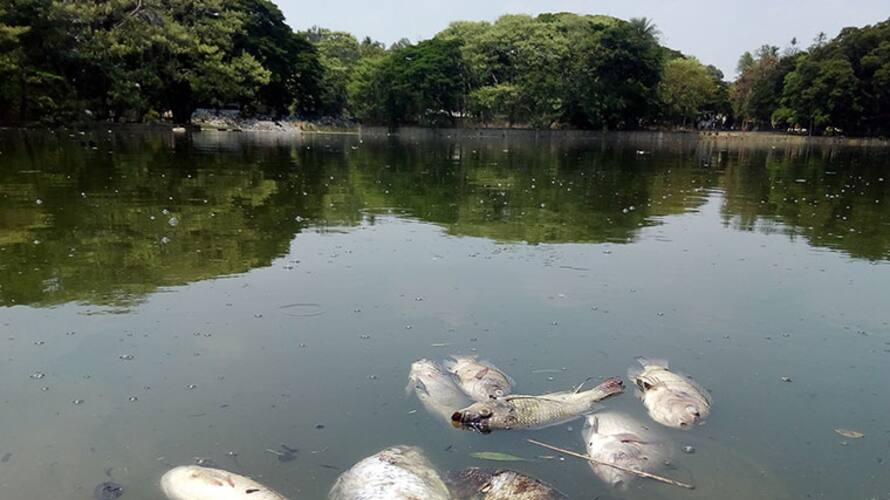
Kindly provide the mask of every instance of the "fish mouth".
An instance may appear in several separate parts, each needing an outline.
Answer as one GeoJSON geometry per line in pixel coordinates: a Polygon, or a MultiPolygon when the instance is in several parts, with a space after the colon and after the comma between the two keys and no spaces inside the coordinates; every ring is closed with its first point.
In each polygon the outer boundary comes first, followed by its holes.
{"type": "Polygon", "coordinates": [[[467,415],[466,412],[457,411],[452,414],[451,419],[451,424],[454,428],[470,430],[476,432],[487,434],[491,432],[490,426],[489,426],[487,421],[480,418],[467,415]]]}
{"type": "Polygon", "coordinates": [[[622,393],[624,390],[624,383],[620,378],[614,377],[606,380],[597,386],[605,395],[603,398],[612,396],[618,394],[622,393]]]}

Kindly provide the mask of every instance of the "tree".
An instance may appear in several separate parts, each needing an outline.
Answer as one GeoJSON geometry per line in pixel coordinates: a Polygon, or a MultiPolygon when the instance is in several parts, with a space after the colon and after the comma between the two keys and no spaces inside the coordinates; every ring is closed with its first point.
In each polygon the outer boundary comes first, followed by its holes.
{"type": "Polygon", "coordinates": [[[581,44],[581,58],[569,80],[577,83],[573,95],[582,113],[583,123],[576,118],[573,122],[579,125],[596,128],[623,129],[638,129],[646,119],[654,116],[657,105],[657,89],[661,74],[663,52],[653,36],[642,31],[637,26],[624,22],[619,22],[604,29],[581,44]]]}
{"type": "Polygon", "coordinates": [[[348,33],[334,31],[315,27],[306,32],[307,37],[317,49],[322,71],[322,81],[319,94],[319,114],[329,116],[349,115],[348,104],[348,85],[350,80],[355,72],[356,66],[363,56],[361,46],[354,36],[348,33]]]}
{"type": "Polygon", "coordinates": [[[845,28],[835,39],[828,41],[824,36],[819,38],[810,51],[797,57],[795,66],[785,79],[781,103],[782,107],[776,111],[774,118],[784,124],[806,127],[817,133],[824,131],[830,127],[848,133],[882,134],[890,131],[890,44],[890,19],[878,24],[861,28],[845,28]]]}
{"type": "Polygon", "coordinates": [[[351,105],[361,119],[394,127],[404,123],[436,125],[443,123],[455,124],[456,118],[463,110],[463,100],[466,90],[463,62],[458,41],[435,38],[389,52],[385,57],[364,59],[357,67],[355,77],[349,87],[351,105]]]}
{"type": "MultiPolygon", "coordinates": [[[[17,106],[20,99],[22,90],[18,78],[24,63],[24,54],[21,44],[20,38],[29,31],[29,27],[17,26],[10,26],[6,24],[0,23],[0,123],[8,123],[17,121],[19,117],[13,111],[17,106]]],[[[0,5],[0,20],[6,19],[6,10],[0,5]]]]}
{"type": "Polygon", "coordinates": [[[717,90],[716,81],[707,68],[694,58],[682,58],[669,61],[665,65],[663,75],[658,90],[659,96],[665,107],[664,111],[666,116],[673,121],[680,121],[685,128],[688,121],[695,121],[704,110],[704,106],[712,100],[717,90]]]}
{"type": "Polygon", "coordinates": [[[639,18],[632,18],[628,21],[634,29],[636,29],[639,34],[645,37],[650,37],[657,40],[660,36],[661,32],[653,20],[646,17],[641,17],[639,18]]]}
{"type": "Polygon", "coordinates": [[[764,45],[756,51],[755,57],[747,52],[741,56],[738,67],[739,74],[730,91],[730,97],[736,117],[748,128],[772,128],[772,116],[780,104],[785,77],[793,68],[796,55],[781,55],[778,46],[764,45]]]}
{"type": "Polygon", "coordinates": [[[233,51],[251,54],[269,73],[268,81],[257,90],[255,96],[246,93],[241,96],[242,106],[277,115],[285,115],[293,111],[301,115],[314,116],[320,107],[319,96],[322,86],[323,70],[316,49],[303,35],[294,33],[286,23],[284,16],[278,8],[268,0],[239,0],[238,9],[246,14],[243,28],[235,37],[233,51]]]}

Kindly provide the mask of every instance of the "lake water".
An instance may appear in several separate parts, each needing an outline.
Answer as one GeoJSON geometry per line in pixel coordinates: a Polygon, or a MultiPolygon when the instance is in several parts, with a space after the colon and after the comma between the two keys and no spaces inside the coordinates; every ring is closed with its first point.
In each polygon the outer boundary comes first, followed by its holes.
{"type": "MultiPolygon", "coordinates": [[[[202,460],[255,477],[292,498],[323,498],[341,470],[389,445],[420,445],[442,472],[470,466],[508,466],[546,480],[574,499],[890,498],[890,172],[888,149],[781,144],[744,146],[659,135],[563,140],[529,136],[440,138],[319,135],[300,138],[229,133],[199,133],[191,135],[103,130],[84,133],[3,131],[0,140],[0,499],[91,499],[97,484],[111,479],[127,487],[124,499],[160,499],[159,478],[169,467],[202,460]],[[475,353],[512,374],[520,393],[537,394],[572,388],[589,377],[623,376],[637,355],[665,358],[712,391],[715,406],[706,424],[686,432],[656,426],[674,446],[672,464],[660,473],[697,484],[694,492],[639,480],[626,491],[607,489],[581,460],[537,458],[554,454],[526,443],[526,437],[581,451],[580,421],[538,431],[479,434],[456,430],[430,416],[405,388],[412,360],[475,353]],[[529,459],[508,465],[471,458],[478,451],[498,451],[529,459]],[[279,461],[281,445],[299,449],[293,461],[279,461]],[[834,428],[862,431],[862,439],[844,438],[834,428]]],[[[603,403],[649,421],[644,409],[630,390],[603,403]]]]}

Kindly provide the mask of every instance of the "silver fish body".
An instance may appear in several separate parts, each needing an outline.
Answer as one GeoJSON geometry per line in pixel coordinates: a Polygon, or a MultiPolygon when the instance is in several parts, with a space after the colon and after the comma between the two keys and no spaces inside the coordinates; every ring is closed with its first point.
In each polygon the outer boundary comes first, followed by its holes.
{"type": "Polygon", "coordinates": [[[222,470],[191,465],[177,467],[164,474],[161,480],[161,488],[168,499],[173,500],[288,500],[284,496],[264,486],[249,478],[222,470]]]}
{"type": "Polygon", "coordinates": [[[473,500],[563,500],[568,498],[556,489],[537,479],[511,470],[479,468],[468,468],[448,475],[448,483],[455,498],[473,500]]]}
{"type": "MultiPolygon", "coordinates": [[[[588,416],[582,432],[588,455],[598,461],[617,465],[622,467],[646,472],[650,472],[664,463],[670,455],[669,446],[653,431],[638,421],[624,414],[613,412],[602,412],[588,416]]],[[[626,487],[637,475],[611,467],[590,463],[592,470],[601,480],[614,487],[626,487]]]]}
{"type": "Polygon", "coordinates": [[[561,392],[537,396],[513,395],[476,403],[451,415],[452,425],[485,433],[495,430],[524,429],[537,429],[561,424],[595,411],[597,407],[596,403],[608,397],[623,392],[623,384],[620,379],[612,378],[589,390],[580,392],[561,392]]]}
{"type": "Polygon", "coordinates": [[[630,368],[629,377],[637,387],[641,399],[653,420],[667,426],[677,428],[688,428],[701,422],[709,416],[712,402],[710,394],[691,378],[671,371],[666,361],[637,358],[642,368],[630,368]]]}
{"type": "Polygon", "coordinates": [[[413,391],[426,409],[430,413],[448,421],[455,410],[468,406],[472,401],[458,386],[453,375],[447,372],[439,363],[426,359],[422,359],[412,363],[409,378],[408,391],[413,391]]]}
{"type": "Polygon", "coordinates": [[[489,362],[479,360],[474,356],[453,356],[444,362],[445,368],[456,377],[462,390],[476,401],[485,401],[510,394],[514,385],[512,378],[489,362]]]}
{"type": "Polygon", "coordinates": [[[409,446],[394,446],[360,461],[338,478],[329,495],[330,500],[447,500],[451,498],[448,488],[420,448],[409,446]]]}

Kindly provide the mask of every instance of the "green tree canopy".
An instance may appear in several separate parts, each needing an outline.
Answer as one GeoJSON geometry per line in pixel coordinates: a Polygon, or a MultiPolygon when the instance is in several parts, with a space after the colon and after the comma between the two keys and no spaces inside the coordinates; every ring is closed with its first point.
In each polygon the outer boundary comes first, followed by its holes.
{"type": "Polygon", "coordinates": [[[668,118],[681,121],[685,127],[687,121],[695,121],[705,109],[706,105],[712,101],[717,92],[717,82],[711,72],[695,58],[678,58],[670,61],[665,64],[663,76],[659,85],[659,96],[665,107],[664,112],[668,118]]]}

